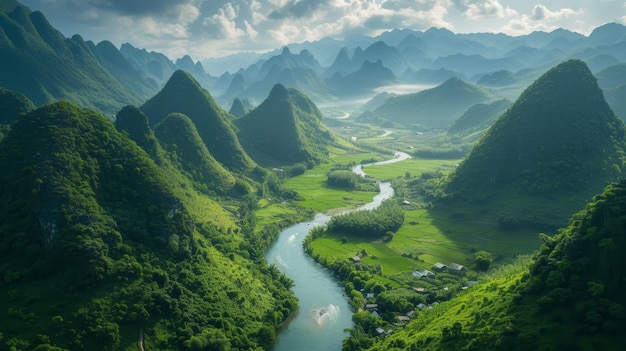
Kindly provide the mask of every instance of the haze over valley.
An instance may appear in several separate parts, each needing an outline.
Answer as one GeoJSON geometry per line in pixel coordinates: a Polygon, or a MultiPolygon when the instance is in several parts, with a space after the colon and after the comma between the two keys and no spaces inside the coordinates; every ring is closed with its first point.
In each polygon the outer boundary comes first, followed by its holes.
{"type": "Polygon", "coordinates": [[[535,4],[512,0],[406,2],[398,1],[157,1],[148,6],[140,2],[6,0],[0,3],[0,312],[0,350],[516,350],[611,350],[624,343],[626,268],[626,182],[623,175],[626,164],[626,7],[618,1],[535,4]]]}

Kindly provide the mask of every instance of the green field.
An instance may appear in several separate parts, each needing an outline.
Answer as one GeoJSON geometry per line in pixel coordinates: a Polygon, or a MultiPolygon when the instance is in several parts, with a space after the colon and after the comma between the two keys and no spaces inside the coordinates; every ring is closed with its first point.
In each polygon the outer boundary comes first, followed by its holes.
{"type": "Polygon", "coordinates": [[[297,202],[301,206],[313,209],[320,212],[357,207],[365,203],[370,202],[376,193],[367,191],[347,191],[342,189],[327,187],[326,182],[327,178],[326,174],[337,165],[346,165],[352,162],[358,163],[366,159],[370,159],[374,157],[381,158],[378,154],[370,152],[364,153],[337,153],[332,156],[333,162],[321,165],[307,171],[302,175],[288,179],[285,183],[285,187],[295,190],[305,199],[297,202]]]}
{"type": "Polygon", "coordinates": [[[446,173],[454,169],[461,161],[461,159],[447,160],[424,159],[412,158],[404,161],[383,165],[373,165],[363,167],[363,171],[369,176],[379,179],[390,179],[398,177],[405,176],[407,172],[414,176],[419,175],[425,172],[439,171],[446,173]]]}
{"type": "MultiPolygon", "coordinates": [[[[537,230],[501,231],[495,224],[497,217],[503,214],[498,211],[489,212],[468,204],[443,210],[435,211],[419,208],[412,205],[406,206],[404,225],[395,233],[393,241],[387,243],[367,241],[357,236],[348,236],[341,233],[328,233],[310,243],[312,251],[328,259],[347,259],[364,250],[369,254],[362,258],[363,263],[382,266],[383,275],[389,277],[419,269],[431,269],[434,263],[439,262],[446,264],[454,262],[472,268],[474,252],[481,250],[489,251],[494,259],[493,265],[497,266],[511,262],[517,254],[530,254],[540,246],[537,230]]],[[[325,187],[326,173],[333,165],[325,165],[308,171],[303,175],[288,180],[286,186],[299,192],[306,199],[299,204],[321,211],[337,208],[346,208],[370,201],[373,193],[349,192],[325,187]]],[[[414,176],[419,176],[422,172],[439,171],[446,173],[454,169],[461,160],[438,160],[413,158],[401,162],[376,166],[367,166],[363,169],[368,175],[380,179],[389,179],[405,176],[407,172],[414,176]]],[[[344,163],[376,156],[375,154],[346,154],[336,157],[344,163]]]]}
{"type": "Polygon", "coordinates": [[[511,262],[516,254],[529,254],[539,247],[538,231],[522,230],[511,232],[496,231],[492,224],[469,221],[451,220],[447,214],[430,212],[424,209],[405,210],[405,223],[397,232],[391,242],[387,243],[367,241],[355,236],[346,236],[339,233],[329,233],[313,241],[310,246],[315,252],[327,258],[346,259],[365,249],[369,255],[361,259],[364,263],[382,266],[384,275],[389,276],[418,269],[431,269],[433,264],[437,262],[448,264],[454,262],[471,267],[474,252],[480,250],[491,252],[497,265],[511,262]],[[344,237],[349,240],[345,243],[341,243],[344,237]]]}

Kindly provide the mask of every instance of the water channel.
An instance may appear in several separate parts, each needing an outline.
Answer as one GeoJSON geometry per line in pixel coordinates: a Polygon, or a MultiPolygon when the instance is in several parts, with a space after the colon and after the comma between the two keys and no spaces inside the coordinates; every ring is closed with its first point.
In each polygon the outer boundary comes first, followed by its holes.
{"type": "MultiPolygon", "coordinates": [[[[303,251],[302,243],[309,230],[316,226],[322,225],[329,221],[331,217],[323,214],[318,214],[312,220],[294,225],[283,230],[279,236],[266,253],[267,263],[274,264],[295,282],[293,290],[299,301],[300,308],[296,315],[280,333],[277,342],[271,350],[275,351],[314,350],[326,351],[341,350],[342,341],[348,336],[344,329],[354,327],[351,319],[352,313],[343,287],[330,271],[316,262],[303,251]]],[[[354,210],[372,209],[378,206],[383,200],[393,196],[393,189],[389,183],[379,183],[380,191],[373,199],[373,201],[354,210]]],[[[397,153],[391,161],[396,162],[411,157],[404,153],[397,153]]],[[[359,174],[363,175],[361,165],[352,170],[359,174]]]]}

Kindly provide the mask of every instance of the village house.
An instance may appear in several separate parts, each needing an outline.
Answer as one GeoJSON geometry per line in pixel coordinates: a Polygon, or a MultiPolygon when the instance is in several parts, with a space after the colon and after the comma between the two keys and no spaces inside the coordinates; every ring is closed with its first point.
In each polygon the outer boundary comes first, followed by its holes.
{"type": "Polygon", "coordinates": [[[448,267],[445,264],[438,262],[434,264],[433,269],[438,271],[442,271],[446,269],[448,267]]]}
{"type": "Polygon", "coordinates": [[[365,306],[366,310],[376,310],[378,308],[378,304],[366,304],[365,306]]]}
{"type": "Polygon", "coordinates": [[[410,321],[410,318],[406,316],[398,316],[397,319],[401,322],[407,323],[406,322],[410,321]]]}
{"type": "Polygon", "coordinates": [[[451,263],[448,267],[449,269],[457,271],[462,271],[466,270],[466,267],[456,263],[451,263]]]}
{"type": "Polygon", "coordinates": [[[435,274],[433,272],[426,270],[422,270],[424,271],[414,271],[413,270],[412,275],[419,279],[424,278],[422,277],[433,278],[435,277],[435,274]]]}

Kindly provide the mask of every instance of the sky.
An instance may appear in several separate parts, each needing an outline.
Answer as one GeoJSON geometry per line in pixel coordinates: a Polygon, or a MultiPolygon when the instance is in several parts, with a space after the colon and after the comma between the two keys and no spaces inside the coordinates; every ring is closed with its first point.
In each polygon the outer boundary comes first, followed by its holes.
{"type": "Polygon", "coordinates": [[[266,52],[287,44],[318,40],[325,37],[340,39],[356,34],[372,36],[398,28],[422,31],[432,27],[445,28],[457,33],[500,32],[512,35],[521,35],[536,31],[551,31],[559,27],[587,35],[595,28],[609,22],[626,23],[626,0],[545,0],[541,2],[530,0],[19,0],[33,11],[41,11],[55,27],[68,37],[79,34],[86,40],[97,42],[108,40],[117,46],[127,42],[136,47],[164,53],[173,60],[188,54],[195,60],[213,57],[220,57],[239,52],[266,52]]]}

